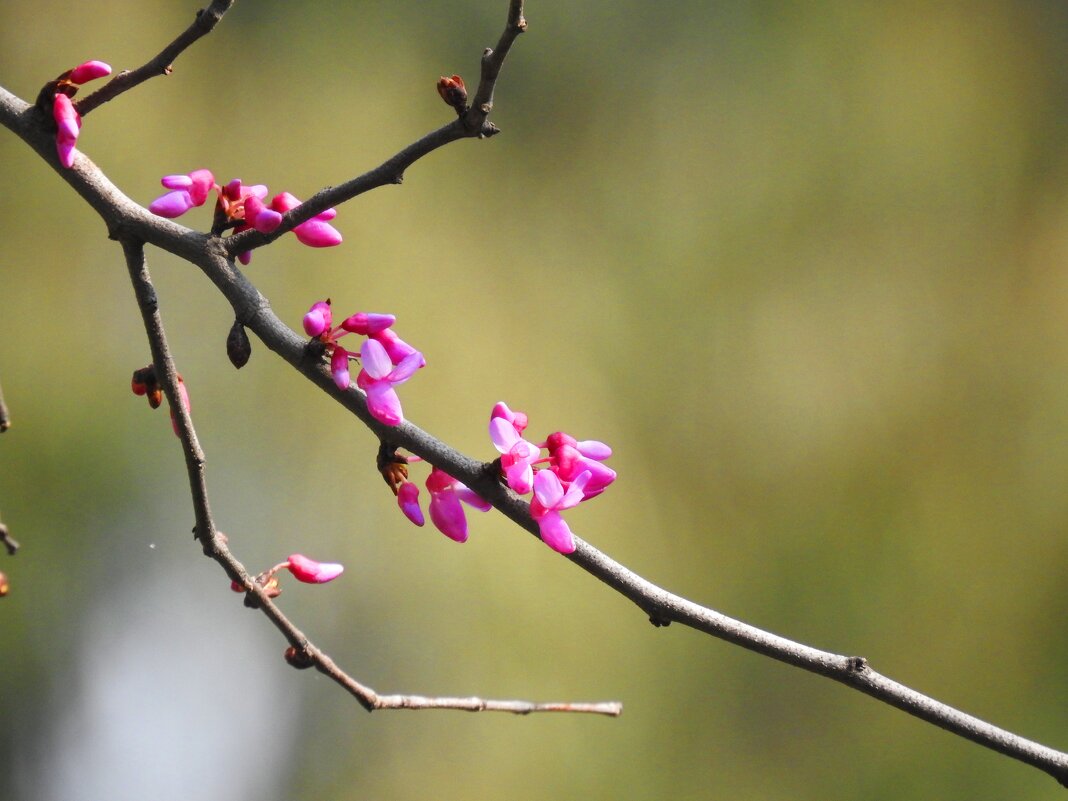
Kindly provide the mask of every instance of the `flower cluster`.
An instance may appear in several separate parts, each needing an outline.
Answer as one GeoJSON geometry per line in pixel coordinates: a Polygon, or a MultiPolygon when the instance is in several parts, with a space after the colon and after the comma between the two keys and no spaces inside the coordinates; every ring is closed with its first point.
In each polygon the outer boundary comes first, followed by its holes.
{"type": "MultiPolygon", "coordinates": [[[[552,433],[542,444],[533,444],[522,437],[528,422],[526,414],[513,411],[502,401],[492,409],[489,428],[491,440],[500,454],[500,470],[506,484],[514,491],[522,495],[534,492],[530,504],[531,515],[538,524],[542,540],[556,551],[566,554],[575,551],[574,537],[560,513],[603,492],[616,478],[616,472],[601,463],[611,455],[611,449],[601,441],[579,441],[564,432],[552,433]]],[[[490,505],[465,485],[434,466],[425,483],[431,497],[429,508],[432,523],[447,536],[458,542],[465,542],[468,536],[466,516],[461,501],[481,511],[489,510],[490,505]]],[[[419,457],[402,457],[384,447],[379,459],[379,468],[396,495],[400,509],[409,520],[420,527],[425,523],[419,502],[419,489],[408,477],[407,463],[419,461],[419,457]]]]}
{"type": "Polygon", "coordinates": [[[78,92],[79,86],[91,80],[109,75],[112,67],[102,61],[88,61],[64,73],[48,85],[47,89],[52,92],[51,103],[51,112],[57,128],[56,143],[59,160],[64,167],[71,168],[77,153],[76,146],[81,126],[81,118],[70,99],[78,92]]]}
{"type": "MultiPolygon", "coordinates": [[[[493,507],[465,485],[438,468],[432,467],[424,485],[430,494],[429,511],[431,520],[437,529],[454,541],[465,542],[469,536],[464,504],[483,512],[493,507]]],[[[396,496],[400,510],[411,522],[420,527],[424,525],[425,520],[419,499],[419,487],[409,480],[408,463],[422,461],[418,456],[403,457],[384,442],[379,455],[379,469],[396,496]]]]}
{"type": "Polygon", "coordinates": [[[545,441],[537,445],[526,440],[522,436],[528,422],[525,414],[513,411],[501,401],[492,410],[489,428],[491,440],[500,454],[501,472],[508,486],[517,493],[523,495],[533,491],[530,507],[531,515],[538,524],[542,540],[556,551],[566,554],[575,551],[574,537],[560,513],[602,493],[616,478],[615,471],[601,463],[611,455],[610,446],[595,440],[579,441],[564,432],[551,433],[545,441]],[[536,469],[534,465],[548,462],[548,467],[536,469]],[[541,449],[547,449],[548,456],[541,457],[541,449]]]}
{"type": "Polygon", "coordinates": [[[334,326],[329,299],[313,304],[303,319],[303,327],[308,336],[321,343],[330,355],[331,372],[336,385],[341,389],[347,389],[351,382],[349,362],[356,355],[339,343],[340,338],[350,333],[366,336],[358,355],[362,367],[356,378],[356,385],[366,393],[368,410],[374,418],[385,425],[399,426],[404,420],[399,398],[394,387],[406,381],[426,363],[422,354],[397,336],[392,329],[395,319],[392,314],[358,313],[345,319],[338,326],[334,326]]]}
{"type": "MultiPolygon", "coordinates": [[[[151,364],[134,371],[131,381],[131,389],[135,395],[146,397],[151,408],[156,409],[162,404],[163,393],[157,377],[155,364],[151,364]]],[[[189,396],[182,377],[178,373],[177,380],[180,401],[188,413],[191,408],[189,396]]],[[[172,408],[170,413],[172,428],[177,437],[179,432],[174,411],[172,408]]]]}
{"type": "MultiPolygon", "coordinates": [[[[215,212],[218,229],[233,226],[235,234],[252,228],[263,233],[272,233],[281,223],[283,214],[300,205],[301,201],[288,192],[283,192],[272,198],[269,204],[264,202],[269,190],[265,185],[245,185],[237,178],[224,185],[217,184],[212,171],[205,169],[199,169],[187,174],[163,176],[160,183],[170,191],[153,201],[148,208],[153,213],[166,218],[176,218],[193,208],[203,205],[212,191],[217,193],[215,212]]],[[[310,247],[325,247],[336,246],[342,242],[342,236],[328,221],[336,217],[336,210],[330,208],[294,228],[293,232],[300,242],[310,247]]],[[[252,254],[247,251],[237,255],[242,264],[248,264],[252,254]]]]}
{"type": "MultiPolygon", "coordinates": [[[[304,583],[320,584],[329,582],[341,575],[344,569],[341,564],[333,563],[322,563],[300,554],[292,554],[284,561],[263,572],[254,578],[255,583],[262,587],[269,597],[274,598],[281,594],[281,588],[275,574],[284,569],[289,571],[298,580],[304,583]]],[[[244,592],[246,588],[235,580],[231,585],[231,589],[235,592],[244,592]]]]}

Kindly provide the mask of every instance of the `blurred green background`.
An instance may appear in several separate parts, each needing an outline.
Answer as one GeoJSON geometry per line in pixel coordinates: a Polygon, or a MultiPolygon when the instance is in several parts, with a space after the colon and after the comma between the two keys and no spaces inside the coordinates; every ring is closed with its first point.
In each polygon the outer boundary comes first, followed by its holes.
{"type": "MultiPolygon", "coordinates": [[[[294,328],[311,302],[331,295],[338,313],[389,311],[430,364],[401,390],[408,417],[470,455],[491,459],[487,414],[497,399],[529,413],[532,438],[560,429],[611,443],[619,479],[606,495],[567,515],[577,533],[653,581],[726,613],[818,647],[868,657],[879,671],[1039,742],[1068,749],[1068,593],[1068,7],[1058,3],[535,2],[497,89],[498,138],[455,143],[413,166],[401,187],[382,188],[339,209],[343,247],[313,252],[289,237],[256,254],[248,274],[294,328]]],[[[152,250],[149,256],[173,350],[190,389],[218,522],[245,565],[262,570],[294,550],[348,565],[343,579],[319,589],[288,582],[281,606],[347,670],[380,691],[557,700],[623,700],[622,719],[389,711],[369,716],[329,680],[285,666],[280,635],[231,593],[222,572],[195,547],[183,463],[166,417],[129,393],[129,374],[150,359],[119,248],[90,209],[12,134],[0,130],[1,381],[15,424],[0,440],[0,514],[25,547],[0,563],[13,585],[0,610],[0,797],[15,799],[597,799],[1058,798],[1053,779],[838,686],[680,627],[655,631],[635,608],[493,513],[477,517],[465,547],[405,522],[374,469],[374,437],[260,345],[241,373],[224,356],[230,309],[194,267],[152,250]]],[[[500,35],[506,2],[242,2],[212,35],[181,57],[171,78],[155,80],[87,117],[80,146],[132,198],[146,204],[162,192],[159,176],[201,167],[304,197],[370,168],[450,116],[433,89],[437,76],[457,72],[475,84],[480,51],[500,35]]],[[[31,101],[44,81],[90,57],[131,69],[191,21],[188,3],[6,1],[0,9],[0,84],[31,101]]],[[[206,230],[211,212],[195,209],[182,222],[206,230]]]]}

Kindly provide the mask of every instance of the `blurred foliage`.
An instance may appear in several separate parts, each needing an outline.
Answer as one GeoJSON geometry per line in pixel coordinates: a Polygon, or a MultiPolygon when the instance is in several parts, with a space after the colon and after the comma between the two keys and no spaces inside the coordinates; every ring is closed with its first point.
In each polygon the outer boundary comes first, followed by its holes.
{"type": "MultiPolygon", "coordinates": [[[[864,654],[883,673],[1026,736],[1066,749],[1068,476],[1068,10],[1056,3],[689,2],[669,4],[547,1],[528,4],[529,29],[506,64],[493,111],[501,137],[456,143],[414,165],[403,184],[364,195],[339,210],[344,246],[314,253],[289,238],[256,253],[248,274],[294,328],[310,302],[331,295],[338,311],[390,311],[430,363],[401,393],[412,420],[475,457],[493,457],[484,424],[497,399],[529,412],[535,437],[559,429],[612,443],[620,481],[602,498],[568,514],[576,532],[657,583],[760,626],[836,652],[864,654]]],[[[321,589],[287,586],[282,605],[344,667],[379,690],[550,699],[623,699],[622,719],[364,712],[329,681],[285,667],[280,636],[242,606],[193,542],[181,455],[165,417],[128,392],[129,373],[150,359],[120,254],[97,217],[11,134],[0,133],[2,262],[0,376],[15,424],[0,440],[0,514],[25,549],[0,563],[13,587],[0,604],[0,798],[227,798],[268,799],[595,799],[1050,798],[1052,779],[847,690],[678,627],[653,631],[637,610],[495,515],[478,516],[464,548],[404,521],[374,470],[374,438],[255,342],[251,364],[235,374],[224,353],[229,308],[193,266],[149,253],[172,346],[191,392],[218,521],[246,566],[261,570],[295,549],[350,566],[342,580],[321,589]]],[[[479,52],[500,34],[506,4],[456,0],[415,4],[240,2],[214,33],[178,60],[173,76],[153,81],[87,117],[80,146],[133,199],[148,204],[162,175],[202,167],[304,196],[366,170],[450,117],[433,89],[439,74],[477,78],[479,52]]],[[[185,3],[7,1],[0,9],[0,84],[30,100],[45,80],[90,57],[134,68],[190,21],[185,3]]],[[[200,208],[182,221],[206,230],[210,212],[200,208]]]]}

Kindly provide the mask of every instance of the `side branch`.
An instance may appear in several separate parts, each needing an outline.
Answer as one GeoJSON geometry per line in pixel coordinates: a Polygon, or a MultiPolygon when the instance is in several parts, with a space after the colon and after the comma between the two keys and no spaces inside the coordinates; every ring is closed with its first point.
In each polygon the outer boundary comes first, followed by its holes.
{"type": "Polygon", "coordinates": [[[10,427],[11,423],[9,411],[4,399],[2,389],[0,387],[0,433],[7,431],[10,427]]]}
{"type": "Polygon", "coordinates": [[[2,543],[6,549],[9,555],[15,555],[20,546],[16,540],[10,536],[7,526],[0,521],[0,543],[2,543]]]}
{"type": "Polygon", "coordinates": [[[102,88],[75,104],[78,111],[83,117],[101,105],[117,97],[121,94],[154,77],[170,74],[172,64],[179,55],[199,39],[212,31],[233,4],[234,0],[214,0],[209,7],[197,11],[194,21],[188,28],[151,60],[135,70],[124,70],[118,74],[102,88]]]}
{"type": "Polygon", "coordinates": [[[471,133],[483,136],[490,136],[498,132],[497,128],[486,121],[492,109],[494,88],[505,59],[516,38],[526,30],[526,22],[523,12],[523,0],[511,0],[508,15],[508,21],[495,49],[487,48],[482,55],[480,82],[468,111],[464,116],[464,126],[471,133]]]}
{"type": "Polygon", "coordinates": [[[180,401],[177,374],[160,318],[156,293],[147,269],[143,242],[125,239],[122,243],[131,280],[146,330],[154,363],[170,407],[174,411],[186,463],[196,522],[195,535],[200,541],[205,554],[221,565],[229,577],[244,588],[252,606],[258,606],[283,634],[298,655],[300,666],[313,666],[342,686],[369,711],[380,709],[455,709],[469,711],[499,711],[520,714],[556,711],[619,716],[623,706],[617,702],[593,703],[535,703],[523,701],[418,696],[414,695],[380,695],[341,670],[331,658],[317,647],[284,615],[271,598],[232,554],[223,538],[216,529],[210,509],[204,470],[205,459],[188,412],[180,401]]]}

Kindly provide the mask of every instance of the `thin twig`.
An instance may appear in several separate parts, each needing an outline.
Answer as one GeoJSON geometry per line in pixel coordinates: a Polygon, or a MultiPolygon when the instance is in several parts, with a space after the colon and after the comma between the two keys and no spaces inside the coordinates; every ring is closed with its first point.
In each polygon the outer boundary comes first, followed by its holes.
{"type": "Polygon", "coordinates": [[[486,120],[492,108],[493,92],[502,66],[514,40],[527,29],[522,0],[511,0],[507,23],[495,49],[485,49],[481,63],[481,79],[472,105],[465,115],[427,134],[373,169],[342,184],[319,191],[299,206],[284,214],[281,225],[268,235],[251,229],[226,239],[227,252],[232,256],[266,245],[325,210],[337,206],[366,192],[384,185],[401,183],[408,167],[420,158],[445,145],[463,138],[492,136],[499,130],[486,120]]]}
{"type": "Polygon", "coordinates": [[[123,70],[100,89],[75,104],[82,118],[104,103],[108,102],[123,93],[152,78],[170,74],[172,64],[180,54],[199,39],[211,32],[228,10],[232,7],[234,0],[213,0],[210,6],[197,12],[194,22],[180,35],[151,60],[134,70],[123,70]]]}
{"type": "Polygon", "coordinates": [[[9,411],[4,399],[2,388],[0,388],[0,434],[10,429],[11,423],[9,411]]]}
{"type": "Polygon", "coordinates": [[[14,556],[20,547],[20,544],[12,537],[10,535],[7,527],[4,523],[0,522],[0,542],[4,545],[10,555],[14,556]]]}
{"type": "Polygon", "coordinates": [[[176,370],[159,314],[157,296],[148,271],[143,242],[123,239],[122,244],[130,277],[146,330],[157,375],[175,417],[186,463],[196,522],[195,534],[206,554],[222,566],[231,580],[239,583],[297,651],[312,665],[346,689],[369,711],[380,709],[454,709],[468,711],[498,711],[522,714],[537,712],[572,712],[618,716],[623,710],[618,702],[592,703],[537,703],[514,700],[495,700],[407,695],[382,695],[348,675],[326,654],[313,644],[283,613],[231,552],[217,531],[210,509],[204,469],[205,459],[188,412],[179,401],[176,370]]]}

